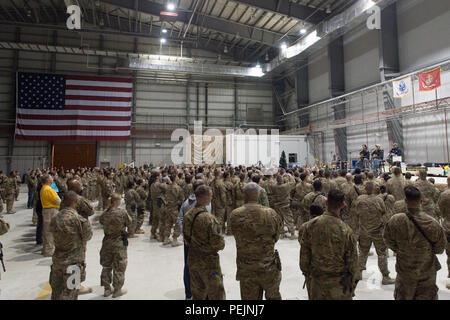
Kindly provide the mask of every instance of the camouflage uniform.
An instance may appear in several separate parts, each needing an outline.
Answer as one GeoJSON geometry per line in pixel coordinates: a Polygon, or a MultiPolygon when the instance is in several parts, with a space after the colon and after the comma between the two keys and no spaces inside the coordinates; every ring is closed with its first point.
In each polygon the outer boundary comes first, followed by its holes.
{"type": "Polygon", "coordinates": [[[104,230],[104,236],[100,253],[100,263],[103,268],[101,274],[101,285],[107,290],[111,291],[111,283],[115,292],[120,292],[125,280],[125,272],[127,265],[127,247],[122,239],[123,232],[125,232],[131,223],[131,218],[124,209],[116,208],[118,209],[112,208],[104,212],[100,218],[100,222],[103,226],[104,230]]]}
{"type": "Polygon", "coordinates": [[[384,220],[386,223],[392,217],[394,213],[395,199],[393,196],[386,193],[382,194],[380,193],[378,196],[382,199],[385,205],[386,211],[386,216],[384,220]]]}
{"type": "MultiPolygon", "coordinates": [[[[292,237],[293,238],[295,231],[294,221],[292,213],[290,209],[290,195],[291,191],[295,186],[295,181],[287,183],[280,184],[276,183],[271,186],[272,195],[273,199],[273,209],[275,209],[278,214],[280,214],[283,219],[284,223],[292,237]]],[[[282,232],[283,237],[285,232],[283,227],[282,232]]]]}
{"type": "Polygon", "coordinates": [[[241,207],[243,204],[244,206],[244,193],[243,189],[246,183],[238,181],[234,186],[233,191],[234,209],[241,207]]]}
{"type": "Polygon", "coordinates": [[[293,214],[294,222],[298,227],[302,225],[305,222],[309,220],[309,210],[305,211],[303,207],[303,200],[306,195],[312,191],[312,186],[304,181],[300,181],[296,186],[294,190],[294,194],[292,199],[291,206],[293,214]]]}
{"type": "Polygon", "coordinates": [[[128,228],[128,232],[129,236],[133,236],[135,233],[137,229],[136,230],[137,222],[137,211],[136,213],[137,204],[140,200],[139,195],[135,189],[131,187],[125,194],[125,198],[126,210],[132,220],[130,225],[128,228]]]}
{"type": "Polygon", "coordinates": [[[18,199],[20,191],[20,186],[22,182],[22,181],[19,175],[16,175],[15,179],[16,181],[15,198],[16,201],[18,201],[18,199]]]}
{"type": "Polygon", "coordinates": [[[433,184],[426,180],[419,179],[414,182],[414,186],[418,188],[422,195],[422,210],[433,217],[433,218],[437,219],[440,214],[436,204],[439,198],[439,193],[437,189],[433,184]]]}
{"type": "Polygon", "coordinates": [[[258,199],[258,203],[263,206],[268,207],[270,207],[268,197],[266,190],[262,187],[260,185],[260,194],[258,199]]]}
{"type": "Polygon", "coordinates": [[[395,200],[395,201],[404,200],[405,196],[404,192],[405,180],[402,176],[397,176],[393,175],[392,178],[387,181],[386,185],[386,189],[388,193],[394,196],[395,200]]]}
{"type": "Polygon", "coordinates": [[[145,202],[147,198],[148,195],[143,186],[139,186],[136,190],[139,196],[139,200],[137,203],[137,216],[136,231],[140,230],[144,222],[145,216],[145,202]]]}
{"type": "MultiPolygon", "coordinates": [[[[162,227],[166,202],[165,198],[165,194],[167,190],[168,185],[159,181],[155,181],[150,188],[152,203],[153,212],[152,213],[152,220],[151,235],[153,238],[157,238],[157,232],[159,228],[159,235],[163,233],[162,227]]],[[[162,240],[162,238],[159,239],[162,240]]]]}
{"type": "Polygon", "coordinates": [[[183,189],[183,193],[184,199],[185,201],[189,196],[191,194],[194,192],[193,188],[193,184],[191,183],[187,184],[185,184],[182,189],[183,189]]]}
{"type": "Polygon", "coordinates": [[[305,214],[304,221],[303,219],[302,224],[305,222],[309,221],[311,219],[310,214],[310,206],[314,204],[321,205],[324,211],[325,211],[326,207],[326,201],[327,199],[324,193],[320,191],[314,191],[309,193],[303,198],[302,205],[302,209],[305,214]]]}
{"type": "Polygon", "coordinates": [[[113,180],[116,187],[116,192],[119,194],[123,194],[124,192],[124,186],[122,182],[122,175],[123,174],[119,173],[113,177],[113,180]]]}
{"type": "Polygon", "coordinates": [[[354,213],[354,210],[352,209],[353,203],[360,195],[360,190],[351,182],[347,182],[341,185],[341,190],[345,196],[345,202],[346,206],[341,210],[341,218],[347,225],[351,227],[354,232],[356,237],[359,231],[358,226],[357,220],[354,213]]]}
{"type": "MultiPolygon", "coordinates": [[[[67,192],[67,186],[66,179],[60,176],[59,176],[55,179],[55,183],[59,191],[59,193],[64,194],[67,192]]],[[[81,182],[83,185],[82,178],[80,182],[81,182]]]]}
{"type": "Polygon", "coordinates": [[[98,174],[96,184],[97,191],[98,205],[97,209],[100,210],[107,209],[106,206],[103,202],[103,192],[102,190],[103,186],[103,182],[106,178],[102,174],[98,174]]]}
{"type": "Polygon", "coordinates": [[[443,220],[442,225],[446,234],[448,241],[446,249],[447,259],[448,274],[448,278],[450,278],[450,190],[445,190],[441,195],[438,203],[440,210],[440,214],[443,220]]]}
{"type": "Polygon", "coordinates": [[[402,213],[406,212],[407,208],[405,200],[404,199],[395,202],[394,205],[393,214],[402,213]]]}
{"type": "Polygon", "coordinates": [[[221,271],[220,262],[218,251],[223,250],[225,245],[224,239],[220,232],[221,226],[216,217],[207,212],[206,208],[198,205],[187,212],[183,219],[183,232],[184,238],[189,247],[187,262],[189,268],[191,280],[191,288],[193,300],[225,300],[226,296],[223,284],[223,276],[221,271]],[[194,216],[201,212],[197,217],[193,225],[194,216]]]}
{"type": "Polygon", "coordinates": [[[361,274],[359,269],[356,239],[351,228],[340,219],[326,212],[324,214],[307,222],[304,226],[304,232],[301,240],[300,259],[300,268],[305,276],[306,282],[309,288],[309,300],[352,300],[357,283],[361,278],[361,274]],[[351,287],[345,288],[342,283],[345,278],[351,287]]]}
{"type": "Polygon", "coordinates": [[[227,191],[226,186],[223,179],[214,180],[212,188],[213,188],[213,199],[212,197],[213,214],[217,219],[222,231],[225,227],[225,222],[224,220],[226,211],[227,201],[227,191]]]}
{"type": "MultiPolygon", "coordinates": [[[[226,228],[226,233],[227,235],[231,235],[231,230],[229,226],[229,221],[231,214],[231,213],[234,208],[234,196],[233,198],[234,192],[234,186],[233,181],[229,180],[224,181],[224,182],[226,189],[226,197],[225,208],[226,228]]],[[[223,227],[223,231],[225,231],[224,225],[223,227]]]]}
{"type": "Polygon", "coordinates": [[[10,177],[5,180],[3,188],[4,188],[4,198],[6,201],[6,206],[7,210],[6,213],[9,214],[15,213],[15,211],[13,211],[13,208],[15,197],[17,190],[17,183],[15,179],[15,178],[10,177]]]}
{"type": "Polygon", "coordinates": [[[283,222],[281,218],[273,209],[262,206],[254,202],[250,202],[232,211],[230,221],[236,241],[237,255],[237,267],[236,280],[240,282],[241,300],[262,300],[264,291],[266,300],[281,300],[281,295],[279,289],[282,276],[281,273],[281,263],[275,253],[274,247],[279,238],[283,226],[283,222]]]}
{"type": "Polygon", "coordinates": [[[69,266],[76,265],[80,268],[82,282],[85,268],[85,252],[86,242],[91,239],[93,233],[89,221],[77,213],[77,211],[71,208],[63,208],[53,218],[50,225],[50,229],[53,234],[55,246],[55,250],[52,257],[52,263],[49,281],[52,289],[51,300],[77,300],[78,296],[78,289],[69,289],[67,283],[70,274],[66,272],[69,266]]]}
{"type": "Polygon", "coordinates": [[[181,187],[177,184],[172,184],[167,187],[166,197],[167,203],[166,210],[163,222],[162,232],[162,241],[168,243],[172,228],[173,228],[173,232],[172,237],[175,243],[180,234],[180,227],[177,221],[178,215],[178,211],[181,205],[184,201],[184,195],[181,187]]]}
{"type": "Polygon", "coordinates": [[[359,260],[361,270],[365,270],[368,256],[372,243],[374,244],[378,259],[378,266],[383,276],[388,278],[389,274],[387,260],[387,248],[383,240],[382,234],[386,217],[386,209],[383,200],[375,194],[369,195],[362,195],[358,197],[354,203],[355,214],[358,220],[359,232],[359,260]]]}
{"type": "Polygon", "coordinates": [[[113,180],[105,177],[103,181],[102,188],[102,199],[103,209],[107,210],[109,208],[110,204],[110,200],[108,200],[115,191],[115,187],[114,182],[113,180]]]}
{"type": "Polygon", "coordinates": [[[393,216],[386,225],[383,236],[387,246],[396,253],[396,266],[397,276],[395,286],[394,296],[396,300],[436,300],[438,289],[436,285],[436,272],[442,268],[436,256],[443,252],[447,243],[444,230],[436,220],[420,209],[416,208],[409,208],[409,211],[425,234],[435,244],[432,246],[403,212],[393,216]]]}

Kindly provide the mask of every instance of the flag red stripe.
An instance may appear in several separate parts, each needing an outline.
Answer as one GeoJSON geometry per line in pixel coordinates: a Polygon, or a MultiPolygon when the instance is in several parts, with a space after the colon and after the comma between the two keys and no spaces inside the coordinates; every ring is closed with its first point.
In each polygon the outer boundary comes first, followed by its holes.
{"type": "Polygon", "coordinates": [[[108,77],[88,76],[68,75],[66,77],[67,80],[81,80],[90,81],[109,82],[119,82],[132,83],[132,79],[130,78],[126,78],[108,77]]]}
{"type": "Polygon", "coordinates": [[[47,137],[49,136],[21,135],[17,134],[14,138],[25,140],[34,140],[57,141],[84,141],[107,140],[130,140],[131,136],[85,136],[79,135],[63,136],[47,137]]]}
{"type": "Polygon", "coordinates": [[[17,124],[17,128],[27,130],[57,130],[55,131],[62,130],[92,130],[97,131],[101,130],[116,131],[129,131],[131,126],[98,126],[76,125],[44,125],[46,126],[40,125],[29,125],[17,124]]]}
{"type": "Polygon", "coordinates": [[[17,114],[17,117],[21,119],[25,119],[46,120],[89,120],[112,121],[130,121],[131,119],[131,115],[130,117],[124,116],[97,116],[75,115],[43,115],[21,114],[17,114]]]}
{"type": "Polygon", "coordinates": [[[66,95],[66,99],[69,100],[85,100],[98,101],[102,101],[131,102],[132,98],[130,97],[116,97],[96,96],[90,96],[72,95],[66,95]]]}
{"type": "Polygon", "coordinates": [[[131,107],[122,107],[98,106],[93,106],[75,105],[68,105],[64,108],[67,110],[83,110],[102,111],[131,111],[131,107]]]}
{"type": "Polygon", "coordinates": [[[96,91],[102,91],[121,92],[132,92],[133,88],[110,87],[98,86],[94,86],[74,85],[66,85],[66,90],[77,90],[96,91]]]}

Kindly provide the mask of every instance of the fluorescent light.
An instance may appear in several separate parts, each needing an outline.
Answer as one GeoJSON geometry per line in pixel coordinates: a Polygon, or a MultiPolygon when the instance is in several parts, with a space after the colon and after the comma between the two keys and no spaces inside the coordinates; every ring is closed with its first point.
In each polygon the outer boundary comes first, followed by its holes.
{"type": "Polygon", "coordinates": [[[300,33],[302,34],[306,34],[307,30],[305,27],[303,27],[300,29],[300,33]]]}
{"type": "Polygon", "coordinates": [[[162,33],[167,33],[167,29],[162,29],[162,33]]]}
{"type": "Polygon", "coordinates": [[[160,41],[162,44],[166,43],[166,39],[165,38],[161,38],[160,41]]]}
{"type": "Polygon", "coordinates": [[[280,47],[283,51],[287,49],[287,44],[283,42],[280,47]]]}
{"type": "Polygon", "coordinates": [[[175,5],[173,3],[169,3],[167,4],[167,8],[170,12],[171,11],[175,10],[175,5]]]}

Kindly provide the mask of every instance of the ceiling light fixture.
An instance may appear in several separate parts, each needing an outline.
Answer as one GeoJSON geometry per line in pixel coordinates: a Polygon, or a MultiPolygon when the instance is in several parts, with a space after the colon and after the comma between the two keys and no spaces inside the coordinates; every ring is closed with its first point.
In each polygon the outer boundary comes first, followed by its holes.
{"type": "Polygon", "coordinates": [[[303,35],[307,33],[307,29],[306,28],[302,26],[300,30],[300,33],[303,35]]]}
{"type": "Polygon", "coordinates": [[[164,34],[168,32],[168,30],[164,28],[163,30],[162,28],[162,33],[164,33],[164,34]]]}
{"type": "Polygon", "coordinates": [[[175,9],[175,5],[172,3],[168,3],[167,5],[167,9],[170,11],[174,11],[175,9]]]}
{"type": "Polygon", "coordinates": [[[287,45],[284,41],[280,46],[281,50],[283,50],[283,51],[287,49],[287,45]]]}
{"type": "Polygon", "coordinates": [[[165,44],[167,40],[165,38],[161,38],[160,40],[161,44],[165,44]]]}

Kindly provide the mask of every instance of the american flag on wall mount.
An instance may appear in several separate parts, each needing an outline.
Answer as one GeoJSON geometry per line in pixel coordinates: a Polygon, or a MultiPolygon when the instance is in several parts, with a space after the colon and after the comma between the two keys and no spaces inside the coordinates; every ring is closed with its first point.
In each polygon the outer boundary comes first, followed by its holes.
{"type": "Polygon", "coordinates": [[[132,78],[105,77],[28,73],[18,72],[17,77],[17,96],[16,129],[15,135],[16,139],[35,140],[62,141],[122,140],[129,140],[131,135],[131,113],[133,89],[132,78]]]}

